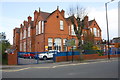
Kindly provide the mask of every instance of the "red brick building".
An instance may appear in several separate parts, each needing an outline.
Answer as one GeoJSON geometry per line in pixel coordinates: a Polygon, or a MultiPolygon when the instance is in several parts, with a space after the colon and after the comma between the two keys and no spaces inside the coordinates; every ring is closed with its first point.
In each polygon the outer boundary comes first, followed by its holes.
{"type": "MultiPolygon", "coordinates": [[[[74,27],[71,23],[69,19],[70,18],[65,18],[65,11],[63,10],[60,11],[58,7],[56,10],[51,13],[44,12],[39,10],[40,11],[35,10],[34,15],[34,19],[32,22],[32,17],[29,16],[27,21],[24,21],[23,24],[20,25],[20,28],[15,28],[14,31],[14,41],[13,39],[14,47],[15,45],[18,49],[18,51],[25,52],[41,52],[50,50],[54,50],[67,51],[67,50],[69,51],[71,47],[66,47],[65,44],[65,40],[72,39],[70,38],[75,38],[76,40],[76,47],[77,45],[77,39],[75,35],[74,28],[74,27]],[[15,30],[18,30],[18,32],[15,32],[15,30]],[[19,36],[16,36],[17,35],[19,36]]],[[[88,16],[85,16],[84,20],[86,21],[84,22],[85,26],[83,30],[83,33],[87,31],[91,31],[95,36],[95,40],[96,42],[100,42],[102,40],[101,35],[101,30],[99,26],[95,20],[95,19],[90,21],[88,20],[88,16]]],[[[82,41],[84,42],[84,39],[82,38],[83,39],[82,41]]]]}

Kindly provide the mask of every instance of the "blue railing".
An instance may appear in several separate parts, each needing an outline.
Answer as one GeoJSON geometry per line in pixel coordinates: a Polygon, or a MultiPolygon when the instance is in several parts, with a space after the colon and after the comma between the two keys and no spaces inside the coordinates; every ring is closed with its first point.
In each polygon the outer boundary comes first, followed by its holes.
{"type": "MultiPolygon", "coordinates": [[[[80,52],[76,51],[72,51],[74,52],[57,52],[57,53],[53,55],[53,61],[55,61],[55,58],[61,56],[66,56],[67,58],[67,56],[80,55],[80,52]]],[[[20,58],[25,57],[23,55],[31,54],[34,55],[34,58],[32,58],[36,60],[36,62],[34,63],[38,64],[39,58],[38,59],[38,54],[43,53],[47,53],[45,52],[18,52],[18,58],[20,58]]],[[[90,54],[98,54],[98,52],[103,53],[103,55],[107,55],[107,50],[105,53],[104,50],[85,50],[83,54],[85,55],[90,54]]],[[[116,50],[118,51],[110,51],[110,55],[113,55],[120,54],[120,50],[116,50]]],[[[18,59],[18,63],[21,63],[19,61],[18,59]]]]}
{"type": "Polygon", "coordinates": [[[56,61],[56,57],[67,56],[65,57],[69,56],[80,55],[80,52],[74,51],[76,52],[72,51],[74,52],[58,52],[57,54],[53,54],[53,61],[55,62],[56,61]]]}

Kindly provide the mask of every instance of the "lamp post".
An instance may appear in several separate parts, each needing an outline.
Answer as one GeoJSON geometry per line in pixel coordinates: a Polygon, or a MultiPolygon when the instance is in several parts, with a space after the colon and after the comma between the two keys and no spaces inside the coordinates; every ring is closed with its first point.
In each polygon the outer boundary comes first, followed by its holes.
{"type": "Polygon", "coordinates": [[[107,4],[115,0],[112,0],[110,1],[106,3],[105,2],[106,14],[106,19],[107,29],[107,33],[108,43],[107,41],[108,47],[108,59],[110,59],[109,46],[109,30],[108,25],[108,21],[107,8],[107,4]]]}

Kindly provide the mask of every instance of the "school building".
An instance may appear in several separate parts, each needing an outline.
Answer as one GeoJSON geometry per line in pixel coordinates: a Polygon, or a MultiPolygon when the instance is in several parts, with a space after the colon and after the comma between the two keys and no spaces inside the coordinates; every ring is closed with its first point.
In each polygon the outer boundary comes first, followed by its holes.
{"type": "MultiPolygon", "coordinates": [[[[35,10],[33,19],[33,21],[31,16],[28,16],[28,20],[23,22],[20,26],[19,28],[15,28],[13,31],[13,36],[14,34],[13,41],[13,45],[18,51],[23,52],[42,52],[50,50],[68,51],[72,48],[65,45],[65,41],[74,38],[75,40],[76,46],[73,47],[75,48],[77,46],[78,42],[77,38],[74,31],[74,27],[72,23],[70,22],[70,18],[65,18],[65,11],[63,9],[61,10],[60,11],[58,6],[57,9],[51,13],[45,12],[44,12],[39,9],[39,11],[35,10]]],[[[89,21],[89,17],[87,16],[85,16],[84,19],[84,28],[82,32],[83,34],[89,31],[93,33],[95,37],[94,39],[96,42],[96,44],[101,42],[102,40],[101,34],[101,30],[95,19],[89,21]]],[[[83,35],[81,35],[82,37],[82,43],[84,43],[83,35]]]]}

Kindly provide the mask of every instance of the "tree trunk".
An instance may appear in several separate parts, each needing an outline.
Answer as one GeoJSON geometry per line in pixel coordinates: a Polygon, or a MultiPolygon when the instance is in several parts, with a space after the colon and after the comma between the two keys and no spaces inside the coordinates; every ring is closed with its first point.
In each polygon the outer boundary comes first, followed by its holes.
{"type": "Polygon", "coordinates": [[[78,40],[78,47],[77,48],[80,53],[80,63],[83,59],[82,48],[82,44],[81,37],[79,37],[78,40]]]}

